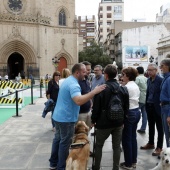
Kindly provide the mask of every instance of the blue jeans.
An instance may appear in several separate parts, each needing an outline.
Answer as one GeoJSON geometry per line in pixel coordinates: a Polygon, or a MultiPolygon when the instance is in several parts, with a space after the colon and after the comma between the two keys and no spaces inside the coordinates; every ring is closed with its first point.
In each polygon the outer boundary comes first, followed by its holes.
{"type": "Polygon", "coordinates": [[[142,124],[140,130],[145,131],[146,130],[147,122],[147,114],[145,108],[145,104],[143,103],[139,103],[139,109],[141,110],[142,118],[142,124]]]}
{"type": "Polygon", "coordinates": [[[122,144],[124,152],[125,165],[128,166],[132,166],[132,163],[136,163],[137,161],[137,144],[136,133],[137,125],[140,119],[140,114],[141,114],[138,108],[137,109],[133,109],[129,110],[127,117],[125,119],[124,123],[124,127],[122,137],[122,144]]]}
{"type": "Polygon", "coordinates": [[[167,120],[168,114],[170,110],[170,105],[163,105],[165,106],[161,106],[162,119],[163,127],[165,135],[165,136],[167,147],[170,147],[170,133],[169,129],[170,127],[168,125],[167,120]]]}
{"type": "Polygon", "coordinates": [[[55,136],[53,140],[51,155],[51,156],[49,160],[51,168],[52,167],[57,167],[57,170],[65,170],[66,164],[66,160],[68,156],[69,152],[69,148],[72,141],[72,139],[74,132],[74,122],[56,122],[55,120],[55,125],[56,131],[55,136]]]}
{"type": "Polygon", "coordinates": [[[51,113],[51,121],[53,129],[55,126],[55,122],[52,117],[53,115],[53,110],[51,113]]]}

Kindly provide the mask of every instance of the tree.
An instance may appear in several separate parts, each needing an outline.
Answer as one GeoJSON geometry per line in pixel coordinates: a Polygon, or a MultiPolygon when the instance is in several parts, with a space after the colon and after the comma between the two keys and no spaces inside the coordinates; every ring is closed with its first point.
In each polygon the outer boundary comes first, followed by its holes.
{"type": "Polygon", "coordinates": [[[113,63],[112,59],[107,55],[104,55],[103,52],[103,48],[100,48],[102,47],[98,45],[94,42],[91,42],[91,46],[86,48],[86,49],[80,52],[79,53],[79,62],[86,61],[90,62],[92,65],[92,69],[95,65],[99,65],[98,64],[104,67],[108,64],[109,64],[113,63]]]}

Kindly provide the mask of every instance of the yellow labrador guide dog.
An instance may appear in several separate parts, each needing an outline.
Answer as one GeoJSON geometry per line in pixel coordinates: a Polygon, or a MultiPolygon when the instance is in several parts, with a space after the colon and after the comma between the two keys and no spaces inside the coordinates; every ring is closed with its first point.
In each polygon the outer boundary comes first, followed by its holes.
{"type": "Polygon", "coordinates": [[[160,161],[159,162],[155,168],[149,170],[170,170],[170,147],[163,149],[160,155],[160,161]]]}
{"type": "Polygon", "coordinates": [[[90,146],[88,138],[88,134],[89,128],[85,123],[84,121],[78,121],[78,122],[75,127],[75,135],[73,140],[73,144],[70,147],[71,150],[68,157],[66,161],[66,170],[87,170],[87,165],[89,157],[90,151],[90,146]]]}

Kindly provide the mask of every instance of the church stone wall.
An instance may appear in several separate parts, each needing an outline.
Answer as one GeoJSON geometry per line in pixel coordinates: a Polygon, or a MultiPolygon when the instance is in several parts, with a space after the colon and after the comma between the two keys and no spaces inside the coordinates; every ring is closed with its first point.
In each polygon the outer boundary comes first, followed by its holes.
{"type": "MultiPolygon", "coordinates": [[[[22,55],[25,60],[25,65],[24,70],[26,73],[26,67],[31,65],[39,68],[40,72],[40,76],[44,76],[46,74],[52,74],[56,69],[51,62],[53,57],[65,56],[67,63],[68,68],[72,69],[71,68],[74,64],[78,62],[78,49],[77,42],[78,34],[77,25],[75,19],[75,0],[23,0],[25,7],[24,11],[20,14],[15,15],[7,10],[4,4],[4,0],[0,1],[0,54],[3,53],[0,57],[0,67],[7,65],[8,57],[9,57],[8,50],[5,46],[11,41],[16,41],[15,48],[11,49],[11,53],[23,51],[22,55]],[[66,26],[59,26],[58,16],[60,9],[64,9],[66,16],[66,26]],[[24,49],[22,49],[16,45],[18,41],[21,41],[32,50],[31,54],[24,53],[24,49]],[[28,60],[29,55],[32,57],[34,53],[34,60],[28,60]],[[32,61],[36,63],[28,63],[32,61]],[[4,52],[1,52],[2,47],[4,52]]],[[[12,46],[9,47],[12,48],[12,46]]]]}

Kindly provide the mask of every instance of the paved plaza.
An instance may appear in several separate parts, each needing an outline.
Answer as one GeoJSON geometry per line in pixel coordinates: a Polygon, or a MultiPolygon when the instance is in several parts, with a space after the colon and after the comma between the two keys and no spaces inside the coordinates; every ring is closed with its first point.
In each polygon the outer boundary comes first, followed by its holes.
{"type": "MultiPolygon", "coordinates": [[[[23,115],[20,117],[12,117],[0,126],[0,170],[49,170],[49,164],[48,160],[50,156],[51,150],[51,146],[54,135],[54,132],[52,131],[50,117],[51,114],[49,112],[45,119],[41,117],[42,112],[44,107],[44,103],[46,100],[45,95],[43,98],[39,98],[36,100],[34,105],[28,105],[19,111],[19,115],[23,115]]],[[[153,150],[144,151],[139,149],[138,152],[139,152],[138,157],[137,170],[147,170],[154,167],[159,160],[151,155],[153,150]]],[[[111,138],[108,138],[105,144],[103,149],[102,168],[104,170],[112,170],[112,155],[111,138]]],[[[146,144],[148,140],[148,135],[147,133],[143,135],[138,134],[138,149],[142,145],[146,144]]],[[[89,136],[89,138],[91,141],[91,151],[93,144],[93,137],[89,136]]],[[[92,158],[89,159],[88,167],[91,167],[92,158]]],[[[121,157],[121,163],[123,160],[123,151],[121,157]]]]}

